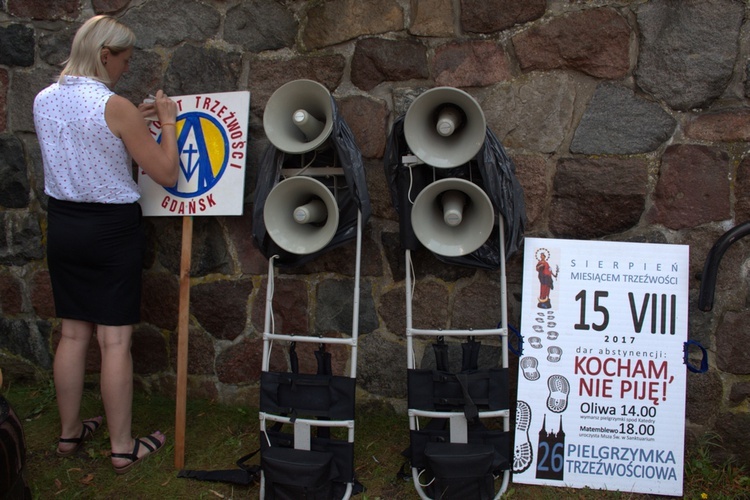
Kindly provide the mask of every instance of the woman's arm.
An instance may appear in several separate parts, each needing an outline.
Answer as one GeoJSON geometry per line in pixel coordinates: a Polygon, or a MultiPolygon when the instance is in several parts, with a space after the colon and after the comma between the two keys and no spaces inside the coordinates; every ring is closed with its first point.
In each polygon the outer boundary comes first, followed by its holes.
{"type": "Polygon", "coordinates": [[[108,100],[105,110],[105,119],[112,132],[124,142],[126,148],[135,162],[157,183],[164,186],[174,186],[178,180],[179,156],[177,146],[175,125],[176,119],[176,104],[160,90],[156,95],[155,103],[157,114],[162,125],[162,135],[160,143],[156,142],[151,135],[140,111],[128,100],[115,94],[108,100]]]}

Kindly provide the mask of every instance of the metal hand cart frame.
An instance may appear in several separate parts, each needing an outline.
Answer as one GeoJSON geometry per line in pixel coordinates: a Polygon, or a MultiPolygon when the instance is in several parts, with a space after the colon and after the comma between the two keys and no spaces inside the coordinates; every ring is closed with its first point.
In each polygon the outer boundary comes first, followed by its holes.
{"type": "MultiPolygon", "coordinates": [[[[264,375],[270,373],[271,354],[274,341],[284,341],[292,343],[313,343],[323,345],[344,345],[351,349],[348,377],[355,380],[357,369],[357,348],[359,321],[361,256],[362,240],[362,215],[360,211],[357,218],[356,249],[352,314],[352,329],[350,338],[335,338],[292,333],[276,333],[274,329],[273,308],[274,286],[276,275],[274,265],[275,256],[269,258],[263,339],[262,371],[264,375]]],[[[273,428],[286,424],[293,426],[293,436],[292,449],[298,451],[300,455],[315,449],[314,429],[327,428],[337,428],[346,429],[346,442],[353,447],[355,424],[353,412],[346,418],[321,419],[304,416],[304,408],[299,413],[303,416],[297,417],[295,408],[289,408],[290,412],[278,413],[264,410],[263,404],[259,413],[262,446],[273,447],[271,436],[274,432],[273,428]]],[[[329,168],[314,168],[298,170],[282,169],[282,174],[327,176],[344,174],[341,168],[329,168]]],[[[266,498],[266,472],[261,467],[260,499],[266,498]]],[[[352,477],[345,485],[345,489],[341,498],[347,500],[353,493],[354,482],[352,477]]],[[[352,404],[354,398],[352,380],[352,404]]]]}
{"type": "MultiPolygon", "coordinates": [[[[508,369],[508,332],[506,275],[504,229],[500,218],[499,231],[501,258],[500,274],[501,296],[499,308],[501,320],[498,328],[486,329],[456,329],[452,330],[436,329],[422,329],[414,327],[412,311],[413,295],[412,257],[410,249],[405,251],[406,276],[405,284],[406,290],[406,329],[407,351],[407,368],[410,370],[417,369],[413,342],[417,338],[455,337],[459,338],[480,337],[501,337],[501,368],[508,369]]],[[[433,411],[409,407],[408,412],[410,431],[418,431],[420,427],[419,418],[448,419],[450,443],[467,443],[469,434],[467,418],[462,411],[433,411]]],[[[479,419],[502,419],[502,428],[504,432],[510,432],[510,408],[492,411],[479,411],[477,415],[479,419]]],[[[431,500],[420,480],[420,475],[423,471],[412,465],[412,479],[419,496],[424,500],[431,500]]],[[[499,499],[508,487],[510,476],[510,468],[502,472],[502,482],[499,490],[494,498],[499,499]]]]}

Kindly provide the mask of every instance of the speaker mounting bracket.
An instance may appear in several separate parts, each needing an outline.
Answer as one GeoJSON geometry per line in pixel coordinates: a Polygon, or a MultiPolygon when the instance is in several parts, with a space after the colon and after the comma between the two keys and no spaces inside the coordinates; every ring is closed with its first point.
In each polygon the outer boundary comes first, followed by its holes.
{"type": "Polygon", "coordinates": [[[314,167],[310,168],[285,168],[281,169],[281,175],[285,177],[291,177],[303,175],[314,177],[316,176],[325,177],[335,175],[344,175],[344,169],[340,167],[314,167]]]}
{"type": "Polygon", "coordinates": [[[422,165],[426,163],[413,154],[412,154],[402,156],[402,162],[403,166],[410,168],[414,166],[422,165]]]}

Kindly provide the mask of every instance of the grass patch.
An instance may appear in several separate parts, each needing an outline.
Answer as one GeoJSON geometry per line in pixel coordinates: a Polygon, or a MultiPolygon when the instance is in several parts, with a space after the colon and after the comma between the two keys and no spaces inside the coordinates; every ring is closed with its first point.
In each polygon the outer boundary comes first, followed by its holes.
{"type": "MultiPolygon", "coordinates": [[[[12,385],[2,392],[23,422],[27,448],[27,477],[35,499],[100,499],[104,498],[153,499],[181,499],[258,498],[258,485],[242,486],[178,478],[174,463],[174,402],[171,398],[137,391],[134,396],[133,430],[136,435],[143,435],[159,429],[167,435],[168,441],[164,449],[127,474],[118,477],[111,467],[106,426],[102,427],[78,456],[62,459],[55,454],[59,423],[52,384],[12,385]]],[[[408,445],[408,419],[384,404],[369,402],[358,407],[355,441],[355,467],[357,479],[366,487],[366,491],[355,497],[363,500],[392,499],[419,499],[411,482],[396,477],[405,459],[400,454],[408,445]]],[[[256,408],[220,404],[210,401],[188,399],[185,447],[185,468],[200,470],[234,469],[236,459],[258,448],[258,417],[256,408]]],[[[745,471],[730,463],[716,464],[710,458],[715,442],[708,440],[686,455],[684,497],[690,499],[706,498],[712,500],[750,498],[750,480],[745,471]]],[[[675,498],[594,490],[531,486],[511,483],[503,498],[544,500],[573,499],[632,499],[675,498]]],[[[82,407],[83,418],[104,414],[97,385],[86,386],[82,407]]]]}
{"type": "Polygon", "coordinates": [[[706,498],[718,500],[732,500],[740,498],[745,499],[750,498],[750,477],[744,469],[731,461],[717,462],[712,456],[712,451],[721,448],[720,438],[714,434],[706,434],[696,447],[688,451],[685,465],[686,487],[695,492],[705,493],[706,498]]]}

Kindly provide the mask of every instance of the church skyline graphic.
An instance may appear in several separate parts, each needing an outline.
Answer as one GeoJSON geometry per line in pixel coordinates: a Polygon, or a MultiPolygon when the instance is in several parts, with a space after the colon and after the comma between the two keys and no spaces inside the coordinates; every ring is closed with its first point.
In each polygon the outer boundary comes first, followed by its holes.
{"type": "Polygon", "coordinates": [[[563,429],[563,418],[560,414],[559,425],[557,432],[547,431],[546,415],[545,413],[539,432],[537,452],[536,477],[538,479],[556,480],[561,481],[564,479],[564,469],[565,433],[563,429]]]}

